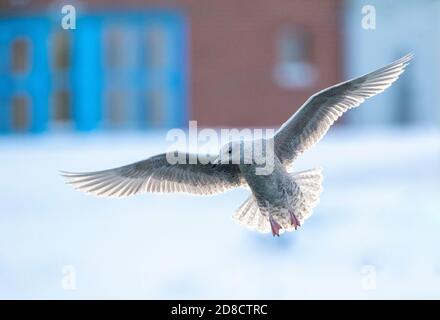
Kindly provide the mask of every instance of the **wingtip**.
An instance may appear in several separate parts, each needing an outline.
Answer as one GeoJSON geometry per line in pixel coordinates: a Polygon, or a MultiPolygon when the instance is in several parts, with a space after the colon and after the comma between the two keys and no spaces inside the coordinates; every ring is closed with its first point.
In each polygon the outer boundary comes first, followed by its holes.
{"type": "Polygon", "coordinates": [[[76,184],[78,178],[81,178],[81,173],[71,172],[62,170],[58,170],[58,174],[64,179],[64,183],[69,185],[73,185],[75,189],[81,189],[77,187],[76,184]]]}
{"type": "Polygon", "coordinates": [[[414,58],[415,55],[414,52],[411,51],[400,59],[400,62],[406,65],[408,65],[410,61],[414,58]]]}
{"type": "Polygon", "coordinates": [[[78,174],[76,173],[62,170],[58,170],[58,174],[63,177],[66,178],[66,179],[75,177],[78,174]]]}
{"type": "Polygon", "coordinates": [[[61,170],[58,170],[58,172],[59,176],[63,179],[65,184],[68,185],[73,185],[73,180],[74,176],[72,172],[65,171],[61,170]]]}
{"type": "Polygon", "coordinates": [[[70,173],[70,172],[62,170],[58,170],[58,173],[59,175],[64,177],[69,175],[70,173]]]}

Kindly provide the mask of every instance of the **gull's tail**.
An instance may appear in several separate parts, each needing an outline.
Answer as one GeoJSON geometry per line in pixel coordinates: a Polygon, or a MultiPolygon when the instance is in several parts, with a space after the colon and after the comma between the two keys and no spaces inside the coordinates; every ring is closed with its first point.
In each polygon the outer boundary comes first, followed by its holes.
{"type": "MultiPolygon", "coordinates": [[[[313,209],[317,204],[319,200],[319,196],[322,191],[322,183],[323,177],[320,169],[313,169],[294,173],[291,176],[298,186],[300,190],[298,197],[294,202],[293,212],[303,225],[304,220],[308,218],[312,215],[313,209]]],[[[241,224],[249,228],[263,233],[267,233],[271,231],[271,229],[268,217],[261,213],[255,197],[252,194],[239,208],[234,215],[233,218],[241,224]]],[[[283,229],[289,231],[293,231],[294,227],[286,219],[285,222],[279,221],[283,229]]]]}

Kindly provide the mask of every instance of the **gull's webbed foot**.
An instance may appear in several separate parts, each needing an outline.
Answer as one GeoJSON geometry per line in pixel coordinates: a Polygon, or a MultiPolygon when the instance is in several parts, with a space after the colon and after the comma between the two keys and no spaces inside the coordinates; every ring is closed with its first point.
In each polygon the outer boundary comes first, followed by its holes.
{"type": "Polygon", "coordinates": [[[295,215],[292,210],[293,209],[289,209],[289,213],[291,225],[292,224],[294,227],[296,231],[301,225],[299,220],[295,215]]]}
{"type": "Polygon", "coordinates": [[[270,214],[269,219],[269,221],[270,223],[273,236],[278,236],[279,238],[279,232],[282,227],[281,226],[270,214]]]}

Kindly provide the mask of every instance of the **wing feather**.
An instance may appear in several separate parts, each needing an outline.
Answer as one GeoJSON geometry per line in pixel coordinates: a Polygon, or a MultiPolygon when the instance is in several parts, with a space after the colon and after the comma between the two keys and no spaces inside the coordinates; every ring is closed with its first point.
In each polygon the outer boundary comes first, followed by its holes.
{"type": "Polygon", "coordinates": [[[334,122],[344,113],[348,110],[358,106],[367,99],[383,91],[391,85],[404,71],[409,62],[414,55],[409,54],[386,66],[365,75],[336,85],[323,90],[315,94],[306,101],[303,105],[277,132],[274,137],[275,141],[275,152],[283,163],[288,166],[292,164],[296,158],[315,144],[324,136],[334,122]]]}
{"type": "Polygon", "coordinates": [[[221,193],[227,190],[241,186],[245,184],[237,165],[231,164],[220,164],[214,167],[210,164],[202,164],[198,158],[196,164],[189,164],[189,159],[197,156],[190,154],[185,154],[186,163],[182,164],[170,164],[167,160],[166,154],[161,154],[151,158],[128,165],[112,169],[94,172],[75,173],[69,172],[61,172],[67,182],[75,188],[96,196],[123,197],[145,192],[162,193],[167,193],[176,192],[200,195],[209,195],[221,193]]]}

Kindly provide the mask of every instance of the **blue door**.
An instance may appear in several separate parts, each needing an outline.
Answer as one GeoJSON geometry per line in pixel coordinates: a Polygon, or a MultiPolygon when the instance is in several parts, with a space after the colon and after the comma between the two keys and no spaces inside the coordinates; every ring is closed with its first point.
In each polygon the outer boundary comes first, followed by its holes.
{"type": "Polygon", "coordinates": [[[39,18],[16,18],[0,20],[0,132],[16,131],[29,132],[39,132],[46,129],[48,121],[49,82],[47,42],[49,34],[49,23],[47,19],[39,18]]]}
{"type": "Polygon", "coordinates": [[[186,25],[183,16],[175,12],[148,11],[139,13],[133,12],[104,13],[77,16],[76,30],[62,30],[59,24],[48,16],[37,18],[23,17],[0,19],[0,132],[25,131],[37,132],[56,127],[54,123],[73,123],[73,127],[79,130],[130,128],[162,128],[184,126],[187,119],[187,86],[186,25]]]}
{"type": "Polygon", "coordinates": [[[78,18],[77,26],[82,26],[75,29],[73,79],[75,103],[74,114],[79,130],[88,130],[96,128],[162,128],[183,126],[187,120],[186,55],[186,33],[184,20],[181,15],[167,12],[158,12],[144,13],[129,13],[86,15],[78,18]]]}

